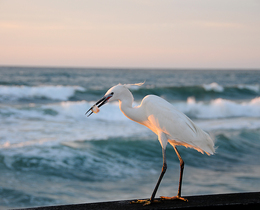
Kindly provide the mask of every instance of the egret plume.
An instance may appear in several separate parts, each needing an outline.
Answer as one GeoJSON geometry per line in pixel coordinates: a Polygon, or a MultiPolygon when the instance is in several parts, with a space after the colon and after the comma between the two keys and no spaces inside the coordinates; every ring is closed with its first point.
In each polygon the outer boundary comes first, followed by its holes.
{"type": "Polygon", "coordinates": [[[142,86],[145,82],[145,81],[141,83],[129,84],[124,84],[125,87],[130,88],[133,86],[142,86]]]}

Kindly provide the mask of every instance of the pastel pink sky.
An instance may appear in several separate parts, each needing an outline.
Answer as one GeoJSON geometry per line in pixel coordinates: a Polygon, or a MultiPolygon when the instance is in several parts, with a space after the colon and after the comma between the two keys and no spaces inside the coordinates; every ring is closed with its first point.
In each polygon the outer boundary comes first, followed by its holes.
{"type": "Polygon", "coordinates": [[[254,0],[132,0],[24,0],[1,0],[0,5],[0,65],[52,66],[99,67],[118,67],[165,68],[260,68],[260,0],[254,0]]]}

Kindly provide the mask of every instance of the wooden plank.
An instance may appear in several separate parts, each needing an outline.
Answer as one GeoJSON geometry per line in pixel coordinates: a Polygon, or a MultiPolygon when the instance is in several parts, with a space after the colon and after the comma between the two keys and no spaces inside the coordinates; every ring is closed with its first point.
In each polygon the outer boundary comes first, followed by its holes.
{"type": "Polygon", "coordinates": [[[116,201],[107,202],[91,203],[81,204],[67,205],[55,206],[41,207],[22,209],[20,210],[87,210],[128,210],[151,209],[157,210],[184,209],[220,209],[224,207],[239,207],[243,209],[255,209],[260,207],[260,192],[252,192],[248,193],[222,194],[207,195],[193,196],[187,196],[188,202],[178,200],[170,201],[163,201],[146,206],[144,206],[141,204],[130,204],[130,200],[116,201]]]}

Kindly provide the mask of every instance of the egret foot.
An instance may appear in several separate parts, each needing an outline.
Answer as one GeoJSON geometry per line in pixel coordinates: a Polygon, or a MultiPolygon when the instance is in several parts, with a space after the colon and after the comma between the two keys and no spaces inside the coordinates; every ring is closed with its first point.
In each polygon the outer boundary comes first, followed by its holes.
{"type": "Polygon", "coordinates": [[[162,201],[163,200],[181,200],[187,202],[188,202],[188,199],[186,199],[177,195],[177,196],[170,197],[162,196],[160,197],[162,201]]]}
{"type": "Polygon", "coordinates": [[[162,201],[158,200],[155,200],[151,201],[150,199],[146,199],[142,200],[132,201],[129,203],[134,204],[143,204],[143,206],[149,205],[153,203],[157,203],[162,201]]]}

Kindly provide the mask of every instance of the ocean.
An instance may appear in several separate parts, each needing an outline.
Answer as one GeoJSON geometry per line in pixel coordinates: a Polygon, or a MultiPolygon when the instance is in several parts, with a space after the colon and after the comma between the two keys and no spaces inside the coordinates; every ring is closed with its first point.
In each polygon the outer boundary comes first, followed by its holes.
{"type": "MultiPolygon", "coordinates": [[[[109,103],[101,107],[100,112],[88,118],[85,113],[92,105],[104,95],[109,88],[119,83],[126,84],[145,82],[143,86],[130,88],[135,100],[134,105],[138,105],[144,96],[154,94],[164,98],[187,115],[198,125],[215,139],[216,154],[210,156],[204,155],[192,149],[178,147],[185,164],[182,192],[183,196],[195,195],[260,191],[260,71],[254,70],[197,70],[113,69],[67,68],[11,67],[0,67],[0,209],[107,201],[143,198],[149,198],[160,174],[162,165],[161,147],[156,135],[147,128],[129,120],[120,111],[117,103],[109,103]]],[[[156,196],[173,196],[177,194],[179,175],[179,161],[172,147],[168,144],[166,152],[168,167],[167,171],[156,196]]]]}

